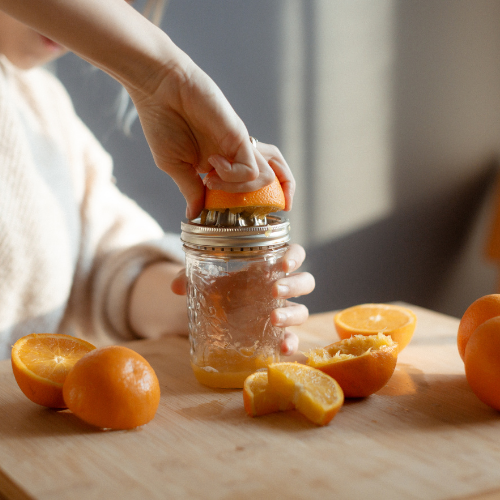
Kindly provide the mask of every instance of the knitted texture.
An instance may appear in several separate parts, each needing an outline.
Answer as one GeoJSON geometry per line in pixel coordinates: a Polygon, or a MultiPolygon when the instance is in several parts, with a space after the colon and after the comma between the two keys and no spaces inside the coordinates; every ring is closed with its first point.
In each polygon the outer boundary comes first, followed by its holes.
{"type": "Polygon", "coordinates": [[[134,280],[146,265],[157,260],[179,260],[183,258],[179,238],[173,235],[165,235],[157,223],[135,203],[118,190],[113,180],[111,159],[88,129],[76,115],[68,95],[60,82],[44,69],[18,70],[0,55],[0,358],[9,358],[11,345],[21,336],[35,332],[54,332],[75,334],[97,343],[107,343],[116,338],[133,338],[127,319],[128,296],[134,280]]]}

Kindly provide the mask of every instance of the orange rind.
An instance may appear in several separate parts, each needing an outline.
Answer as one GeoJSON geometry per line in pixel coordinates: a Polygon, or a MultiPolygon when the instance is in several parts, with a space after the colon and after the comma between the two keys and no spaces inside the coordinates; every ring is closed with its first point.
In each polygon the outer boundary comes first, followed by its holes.
{"type": "MultiPolygon", "coordinates": [[[[283,190],[277,176],[272,183],[258,190],[251,192],[233,193],[220,190],[205,188],[205,203],[204,207],[205,211],[221,211],[229,209],[234,213],[248,212],[257,215],[266,215],[273,212],[284,210],[285,206],[285,198],[283,190]]],[[[206,175],[209,177],[216,174],[216,170],[212,170],[206,175]]]]}
{"type": "Polygon", "coordinates": [[[392,338],[383,334],[366,336],[362,335],[357,335],[329,345],[323,348],[315,348],[304,353],[307,358],[307,365],[318,369],[329,375],[337,381],[342,389],[346,398],[357,398],[366,397],[376,392],[386,385],[394,372],[396,366],[398,353],[397,344],[392,338]]]}

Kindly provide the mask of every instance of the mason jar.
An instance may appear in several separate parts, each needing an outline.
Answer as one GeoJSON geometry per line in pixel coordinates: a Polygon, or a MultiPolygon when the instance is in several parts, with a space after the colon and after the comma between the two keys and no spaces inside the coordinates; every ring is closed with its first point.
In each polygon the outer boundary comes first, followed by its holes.
{"type": "Polygon", "coordinates": [[[273,326],[270,320],[271,310],[284,306],[285,300],[272,297],[272,287],[275,281],[283,277],[283,258],[289,243],[289,221],[276,216],[268,216],[266,226],[238,227],[222,227],[202,225],[199,220],[182,223],[182,239],[186,256],[187,296],[191,366],[198,381],[207,386],[221,388],[241,388],[247,376],[280,360],[280,347],[285,328],[273,326]]]}

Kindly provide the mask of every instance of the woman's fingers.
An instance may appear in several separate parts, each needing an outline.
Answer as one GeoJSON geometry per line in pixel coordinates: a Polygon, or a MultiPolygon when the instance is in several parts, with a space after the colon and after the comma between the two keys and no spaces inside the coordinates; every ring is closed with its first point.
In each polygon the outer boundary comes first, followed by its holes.
{"type": "Polygon", "coordinates": [[[271,167],[281,183],[285,196],[285,210],[287,211],[291,210],[293,198],[295,192],[296,186],[295,180],[288,164],[278,148],[276,146],[259,142],[256,147],[271,167]]]}
{"type": "Polygon", "coordinates": [[[309,272],[299,272],[278,280],[274,283],[272,291],[274,297],[276,298],[287,299],[306,295],[312,292],[315,287],[315,279],[309,272]]]}
{"type": "Polygon", "coordinates": [[[285,254],[284,259],[284,271],[287,273],[291,273],[297,270],[301,266],[305,259],[306,255],[304,248],[300,244],[292,243],[285,254]]]}
{"type": "Polygon", "coordinates": [[[276,281],[273,286],[273,297],[278,298],[287,299],[309,294],[315,289],[315,279],[310,273],[304,272],[293,273],[297,269],[301,266],[305,259],[306,255],[304,248],[298,244],[291,244],[284,257],[284,271],[287,273],[292,273],[276,281]]]}
{"type": "Polygon", "coordinates": [[[253,149],[254,158],[258,168],[258,178],[255,174],[255,171],[251,171],[247,165],[237,161],[232,162],[220,155],[213,155],[209,158],[209,162],[215,169],[218,175],[213,175],[205,181],[209,189],[223,190],[229,192],[244,192],[257,190],[271,183],[276,175],[282,186],[285,196],[285,210],[290,211],[295,190],[295,181],[292,172],[280,151],[276,146],[258,142],[255,148],[248,139],[248,143],[244,142],[240,147],[246,151],[249,147],[253,149]]]}
{"type": "Polygon", "coordinates": [[[187,291],[187,280],[185,268],[183,268],[171,282],[171,291],[177,295],[186,295],[187,291]]]}
{"type": "Polygon", "coordinates": [[[231,163],[219,155],[210,156],[210,162],[215,168],[217,175],[212,175],[205,180],[205,185],[210,189],[222,190],[228,192],[250,192],[255,191],[272,183],[275,176],[274,171],[264,158],[258,151],[254,149],[253,156],[258,168],[257,175],[250,176],[251,172],[241,163],[231,163]]]}
{"type": "Polygon", "coordinates": [[[286,356],[289,356],[294,354],[298,351],[299,341],[298,336],[293,333],[286,330],[281,344],[281,353],[286,356]]]}
{"type": "Polygon", "coordinates": [[[271,323],[275,326],[280,327],[297,326],[302,324],[309,318],[309,312],[306,306],[302,304],[287,302],[287,307],[275,309],[271,312],[271,323]]]}

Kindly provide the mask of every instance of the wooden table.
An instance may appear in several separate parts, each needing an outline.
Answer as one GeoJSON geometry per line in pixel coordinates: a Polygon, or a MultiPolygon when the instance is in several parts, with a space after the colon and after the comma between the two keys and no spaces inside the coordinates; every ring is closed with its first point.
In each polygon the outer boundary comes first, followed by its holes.
{"type": "MultiPolygon", "coordinates": [[[[367,399],[347,401],[329,426],[318,428],[295,411],[256,418],[247,417],[244,411],[241,390],[210,390],[198,384],[190,370],[187,339],[176,337],[128,344],[148,359],[158,374],[162,390],[160,407],[154,420],[144,427],[131,431],[101,431],[83,423],[67,411],[55,411],[39,407],[25,398],[17,387],[8,361],[0,361],[0,491],[6,498],[67,499],[258,499],[262,498],[283,499],[321,498],[350,499],[500,499],[500,414],[481,403],[469,389],[455,343],[458,320],[410,305],[418,317],[418,326],[411,344],[400,354],[396,371],[388,385],[367,399]]],[[[306,324],[294,330],[300,335],[303,349],[336,341],[332,320],[333,312],[312,316],[306,324]]]]}

